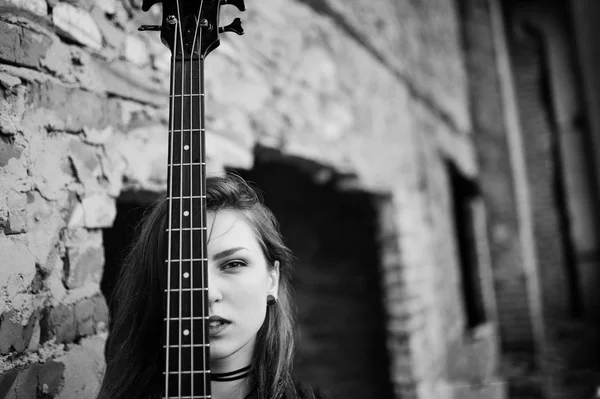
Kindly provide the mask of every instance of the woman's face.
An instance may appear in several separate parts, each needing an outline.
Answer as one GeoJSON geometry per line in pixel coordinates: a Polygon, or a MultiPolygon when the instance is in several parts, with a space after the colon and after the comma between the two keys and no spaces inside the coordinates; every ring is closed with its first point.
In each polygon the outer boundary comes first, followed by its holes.
{"type": "Polygon", "coordinates": [[[219,372],[215,367],[220,364],[228,369],[247,366],[251,361],[257,332],[265,320],[267,296],[270,294],[276,297],[279,279],[278,261],[272,268],[267,262],[256,235],[245,217],[238,211],[225,209],[216,212],[209,212],[207,216],[208,236],[207,249],[208,253],[210,320],[210,353],[214,371],[219,372]]]}

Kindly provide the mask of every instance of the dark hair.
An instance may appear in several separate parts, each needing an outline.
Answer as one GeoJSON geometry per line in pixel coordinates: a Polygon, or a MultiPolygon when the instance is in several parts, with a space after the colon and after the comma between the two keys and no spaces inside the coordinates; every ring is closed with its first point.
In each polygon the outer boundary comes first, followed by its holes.
{"type": "MultiPolygon", "coordinates": [[[[138,235],[125,261],[111,299],[111,324],[105,350],[106,370],[99,394],[97,399],[114,399],[160,397],[162,385],[157,385],[162,381],[161,352],[164,332],[162,327],[164,309],[162,293],[166,285],[161,272],[166,256],[166,239],[168,200],[164,198],[158,201],[137,228],[138,235]]],[[[254,230],[270,267],[274,267],[274,262],[279,261],[280,274],[277,304],[268,308],[265,320],[258,332],[249,384],[256,389],[258,399],[297,398],[291,374],[294,352],[294,323],[289,284],[292,255],[283,242],[276,219],[272,213],[262,202],[257,192],[238,176],[228,175],[224,177],[209,177],[206,182],[207,210],[214,212],[224,209],[233,209],[242,213],[254,230]]]]}

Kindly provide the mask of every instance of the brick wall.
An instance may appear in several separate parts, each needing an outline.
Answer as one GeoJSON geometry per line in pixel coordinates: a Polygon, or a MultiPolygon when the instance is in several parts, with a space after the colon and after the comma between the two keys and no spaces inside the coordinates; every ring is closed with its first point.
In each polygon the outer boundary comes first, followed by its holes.
{"type": "MultiPolygon", "coordinates": [[[[245,18],[246,36],[222,39],[222,46],[207,59],[208,160],[212,171],[227,167],[252,169],[257,145],[278,150],[285,158],[306,159],[347,178],[341,185],[381,194],[385,199],[376,210],[379,222],[375,252],[380,251],[383,313],[391,385],[397,397],[444,398],[480,395],[446,371],[449,358],[466,345],[455,244],[453,240],[450,195],[444,164],[449,159],[468,177],[477,173],[471,138],[465,74],[456,10],[446,1],[349,5],[338,1],[305,2],[289,0],[271,0],[267,2],[249,1],[245,18]]],[[[166,107],[169,55],[154,33],[137,33],[136,28],[143,23],[156,23],[157,13],[142,14],[138,1],[42,1],[0,0],[0,249],[0,305],[1,393],[11,397],[34,397],[33,392],[61,398],[92,397],[103,369],[102,351],[108,314],[99,289],[104,261],[102,230],[113,225],[117,201],[142,201],[145,194],[164,191],[166,176],[166,107]]],[[[306,318],[310,331],[319,331],[320,321],[306,318]]]]}

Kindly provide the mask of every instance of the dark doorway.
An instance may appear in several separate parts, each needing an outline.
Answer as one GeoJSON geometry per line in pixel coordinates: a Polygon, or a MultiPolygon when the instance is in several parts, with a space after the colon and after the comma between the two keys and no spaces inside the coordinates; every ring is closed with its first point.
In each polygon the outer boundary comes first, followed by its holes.
{"type": "MultiPolygon", "coordinates": [[[[117,203],[117,212],[113,227],[103,230],[103,236],[105,255],[105,264],[101,286],[101,290],[109,306],[109,309],[112,314],[111,296],[119,274],[121,269],[121,265],[128,251],[135,236],[135,229],[150,206],[148,201],[135,202],[123,201],[117,203]]],[[[157,198],[157,195],[153,195],[152,199],[157,198]]]]}

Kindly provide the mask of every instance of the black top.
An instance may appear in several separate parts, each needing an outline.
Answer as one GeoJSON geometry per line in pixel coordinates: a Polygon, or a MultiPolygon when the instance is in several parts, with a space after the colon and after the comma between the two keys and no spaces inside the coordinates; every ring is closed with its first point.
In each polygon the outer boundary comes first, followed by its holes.
{"type": "MultiPolygon", "coordinates": [[[[321,390],[306,386],[298,381],[294,381],[295,387],[299,399],[329,399],[321,390]]],[[[252,391],[245,399],[257,399],[257,391],[252,391]]],[[[290,395],[284,395],[283,399],[288,399],[290,395]]]]}

